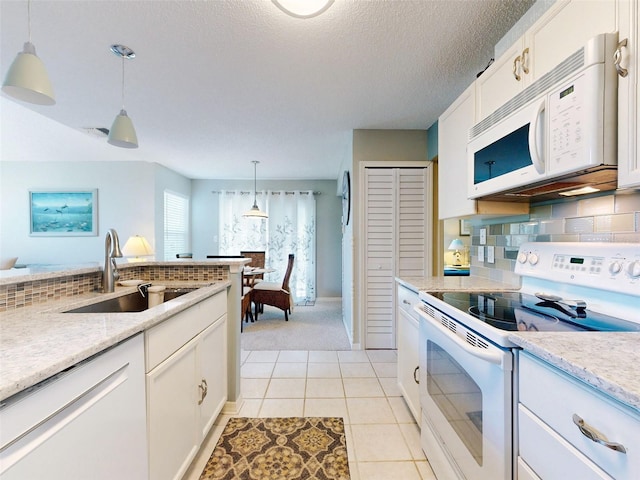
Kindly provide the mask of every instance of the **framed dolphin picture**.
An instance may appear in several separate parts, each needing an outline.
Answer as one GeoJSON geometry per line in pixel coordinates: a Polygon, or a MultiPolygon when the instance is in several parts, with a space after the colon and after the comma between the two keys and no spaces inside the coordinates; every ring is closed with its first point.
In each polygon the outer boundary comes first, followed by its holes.
{"type": "Polygon", "coordinates": [[[98,236],[97,214],[98,210],[98,200],[97,189],[74,189],[69,191],[59,190],[33,190],[29,192],[30,212],[30,236],[98,236]]]}

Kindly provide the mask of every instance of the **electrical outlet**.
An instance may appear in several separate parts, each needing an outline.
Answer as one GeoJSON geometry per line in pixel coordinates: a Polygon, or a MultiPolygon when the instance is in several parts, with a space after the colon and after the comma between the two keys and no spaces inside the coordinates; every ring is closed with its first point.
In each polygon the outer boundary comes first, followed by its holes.
{"type": "Polygon", "coordinates": [[[477,250],[478,261],[480,262],[484,262],[485,257],[484,252],[484,248],[483,246],[479,246],[477,250]]]}
{"type": "Polygon", "coordinates": [[[493,246],[487,246],[487,262],[490,264],[494,264],[495,262],[495,247],[493,246]]]}
{"type": "Polygon", "coordinates": [[[480,244],[482,245],[486,245],[487,241],[487,232],[486,228],[482,228],[481,230],[480,228],[480,244]]]}

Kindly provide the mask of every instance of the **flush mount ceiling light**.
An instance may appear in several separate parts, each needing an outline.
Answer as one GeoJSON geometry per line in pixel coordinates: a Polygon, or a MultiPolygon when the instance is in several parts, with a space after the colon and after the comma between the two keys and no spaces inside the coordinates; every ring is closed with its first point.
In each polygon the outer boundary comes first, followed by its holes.
{"type": "Polygon", "coordinates": [[[267,214],[259,209],[256,198],[257,194],[256,181],[256,172],[258,161],[251,161],[254,165],[254,202],[252,208],[248,211],[243,214],[244,218],[245,217],[269,218],[267,214]]]}
{"type": "Polygon", "coordinates": [[[28,18],[28,41],[24,44],[23,51],[18,53],[17,56],[7,72],[2,88],[5,93],[19,100],[34,104],[43,105],[53,105],[56,103],[54,93],[47,72],[43,63],[36,54],[35,47],[31,42],[31,24],[30,1],[27,2],[28,18]]]}
{"type": "Polygon", "coordinates": [[[271,0],[275,5],[284,12],[291,16],[298,18],[311,18],[319,15],[326,11],[334,2],[334,0],[271,0]]]}
{"type": "Polygon", "coordinates": [[[129,48],[123,45],[116,45],[110,47],[111,51],[117,56],[121,57],[122,61],[122,108],[120,112],[115,118],[108,135],[108,143],[118,147],[129,148],[138,148],[138,142],[136,133],[132,121],[128,116],[124,104],[124,59],[135,59],[135,53],[129,48]]]}

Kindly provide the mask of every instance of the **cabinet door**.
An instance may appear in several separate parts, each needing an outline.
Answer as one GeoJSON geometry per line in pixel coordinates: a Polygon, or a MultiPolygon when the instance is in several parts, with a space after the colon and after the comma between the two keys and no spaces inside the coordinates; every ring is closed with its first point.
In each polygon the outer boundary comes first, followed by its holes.
{"type": "Polygon", "coordinates": [[[475,105],[475,84],[473,84],[445,111],[439,119],[438,130],[438,210],[440,219],[471,215],[476,214],[476,201],[467,199],[467,178],[468,166],[467,153],[468,131],[474,125],[475,105]]]}
{"type": "Polygon", "coordinates": [[[201,402],[199,428],[201,439],[205,438],[225,403],[227,399],[227,320],[225,315],[209,327],[201,334],[201,338],[197,347],[200,366],[199,370],[200,376],[196,379],[198,387],[198,401],[201,402]],[[205,388],[206,396],[202,397],[205,388]]]}
{"type": "Polygon", "coordinates": [[[180,479],[197,452],[200,443],[198,423],[199,419],[198,395],[195,374],[197,370],[197,358],[196,347],[199,339],[196,337],[147,374],[147,401],[149,438],[150,478],[155,480],[172,479],[180,479]]]}
{"type": "Polygon", "coordinates": [[[525,34],[525,45],[529,50],[529,57],[528,64],[530,71],[526,81],[528,85],[538,79],[587,43],[587,41],[598,34],[617,31],[617,24],[616,17],[618,0],[603,0],[593,1],[573,0],[556,2],[525,34]]]}
{"type": "Polygon", "coordinates": [[[626,1],[621,3],[619,20],[620,32],[619,40],[626,40],[626,47],[620,46],[621,65],[627,72],[626,77],[619,76],[618,121],[618,187],[623,188],[640,188],[640,150],[638,146],[638,140],[640,133],[640,109],[638,105],[640,97],[640,82],[638,82],[640,55],[640,7],[637,1],[626,1]]]}
{"type": "Polygon", "coordinates": [[[429,168],[404,168],[398,170],[397,181],[397,209],[396,248],[397,266],[395,274],[401,277],[423,277],[431,272],[431,257],[428,253],[431,244],[430,237],[426,234],[429,230],[428,225],[432,223],[430,190],[426,187],[431,183],[431,177],[429,168]]]}
{"type": "Polygon", "coordinates": [[[525,82],[524,73],[522,69],[522,55],[524,48],[522,39],[520,39],[489,67],[476,81],[477,94],[476,105],[476,112],[474,124],[479,122],[492,113],[522,90],[525,82]]]}
{"type": "Polygon", "coordinates": [[[412,317],[402,309],[398,308],[398,381],[399,387],[416,422],[420,424],[421,420],[420,399],[419,395],[418,374],[417,369],[419,365],[419,334],[418,321],[412,317]]]}

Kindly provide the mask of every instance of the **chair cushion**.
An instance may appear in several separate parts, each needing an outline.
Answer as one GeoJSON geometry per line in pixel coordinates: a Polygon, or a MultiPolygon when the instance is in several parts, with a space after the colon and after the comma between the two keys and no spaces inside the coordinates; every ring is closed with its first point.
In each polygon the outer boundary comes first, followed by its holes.
{"type": "Polygon", "coordinates": [[[282,284],[280,283],[263,281],[255,285],[254,288],[256,290],[282,291],[286,293],[290,293],[285,290],[282,289],[282,284]]]}

